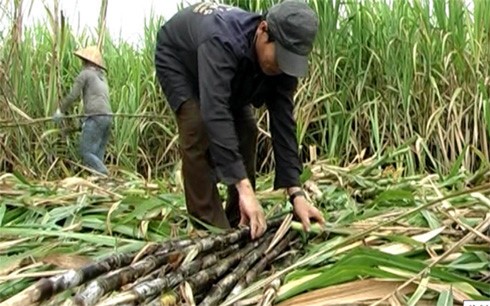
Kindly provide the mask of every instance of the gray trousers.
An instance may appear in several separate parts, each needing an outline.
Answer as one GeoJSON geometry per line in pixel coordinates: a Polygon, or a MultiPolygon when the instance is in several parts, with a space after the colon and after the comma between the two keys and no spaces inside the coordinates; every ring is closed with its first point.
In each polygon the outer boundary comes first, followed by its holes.
{"type": "Polygon", "coordinates": [[[99,172],[107,175],[108,171],[104,163],[104,158],[106,146],[109,138],[112,121],[111,116],[93,116],[86,118],[82,125],[82,130],[79,148],[79,152],[82,158],[82,161],[85,166],[99,172]]]}

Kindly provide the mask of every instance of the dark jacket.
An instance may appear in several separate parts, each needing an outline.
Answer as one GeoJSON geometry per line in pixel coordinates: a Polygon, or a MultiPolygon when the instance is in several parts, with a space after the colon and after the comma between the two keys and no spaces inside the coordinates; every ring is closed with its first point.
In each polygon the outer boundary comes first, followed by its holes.
{"type": "Polygon", "coordinates": [[[176,112],[184,101],[193,98],[199,101],[202,115],[209,136],[211,153],[217,168],[218,177],[226,184],[232,184],[247,177],[239,152],[237,138],[234,127],[233,110],[252,104],[257,108],[265,104],[269,113],[273,147],[276,166],[274,188],[298,186],[301,169],[296,138],[296,126],[293,116],[293,95],[298,83],[296,78],[283,74],[276,76],[267,76],[262,73],[255,56],[254,38],[257,27],[262,19],[260,15],[229,6],[205,3],[200,3],[183,9],[165,23],[158,33],[155,60],[157,76],[172,108],[176,112]]]}

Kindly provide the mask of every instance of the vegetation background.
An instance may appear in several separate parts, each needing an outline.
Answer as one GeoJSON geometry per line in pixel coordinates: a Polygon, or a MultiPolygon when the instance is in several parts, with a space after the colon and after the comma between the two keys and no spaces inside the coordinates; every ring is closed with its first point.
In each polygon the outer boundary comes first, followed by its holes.
{"type": "MultiPolygon", "coordinates": [[[[295,98],[296,134],[305,168],[302,178],[309,195],[326,217],[329,236],[313,236],[303,248],[284,253],[292,263],[277,267],[263,276],[283,282],[275,296],[286,305],[310,305],[315,301],[330,301],[334,304],[388,301],[392,305],[450,305],[471,299],[489,299],[490,259],[488,252],[490,215],[490,98],[490,1],[436,0],[367,0],[359,1],[309,0],[310,5],[319,13],[320,27],[311,60],[310,75],[302,80],[295,98]]],[[[139,251],[147,243],[188,235],[191,230],[185,209],[180,172],[178,137],[175,121],[156,81],[153,60],[156,33],[165,20],[154,15],[145,22],[143,39],[137,47],[111,36],[106,29],[107,0],[101,1],[97,30],[75,34],[59,8],[59,0],[43,1],[49,21],[25,27],[23,23],[25,0],[0,0],[0,18],[10,18],[7,31],[0,34],[0,213],[0,301],[13,296],[40,278],[58,274],[69,268],[77,268],[115,252],[139,251]],[[56,126],[51,118],[59,100],[67,93],[80,68],[80,63],[72,51],[89,44],[100,44],[107,64],[112,108],[116,114],[106,160],[112,175],[111,181],[95,183],[82,177],[77,150],[79,131],[78,118],[68,118],[62,126],[56,126]]],[[[256,112],[260,129],[258,152],[258,196],[269,216],[290,211],[284,194],[271,191],[274,164],[266,110],[256,112]]],[[[263,12],[277,0],[221,0],[249,10],[263,12]]],[[[264,282],[260,280],[241,294],[262,294],[264,282]]],[[[64,300],[74,292],[66,292],[58,298],[64,300]]],[[[80,114],[80,105],[72,113],[80,114]]]]}

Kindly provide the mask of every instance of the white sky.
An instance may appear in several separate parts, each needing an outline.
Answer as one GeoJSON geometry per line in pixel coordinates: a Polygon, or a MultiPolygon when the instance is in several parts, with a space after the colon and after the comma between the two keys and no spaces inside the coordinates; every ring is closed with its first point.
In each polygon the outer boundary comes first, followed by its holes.
{"type": "MultiPolygon", "coordinates": [[[[201,0],[108,0],[108,5],[106,25],[113,38],[120,38],[132,44],[136,44],[142,36],[144,30],[145,18],[149,17],[153,9],[154,16],[162,16],[167,19],[177,12],[178,4],[183,3],[187,5],[192,3],[201,2],[201,0]]],[[[60,9],[64,11],[68,23],[74,31],[78,34],[84,29],[93,30],[97,27],[97,23],[101,2],[101,0],[59,0],[60,9]]],[[[24,0],[24,26],[32,25],[36,21],[45,20],[47,15],[44,5],[52,8],[55,0],[24,0]]],[[[11,16],[8,15],[13,13],[13,0],[0,0],[0,33],[5,30],[11,28],[11,16]],[[10,4],[10,8],[6,7],[10,4]]],[[[473,0],[464,0],[471,9],[473,5],[473,0]]]]}
{"type": "MultiPolygon", "coordinates": [[[[108,0],[108,4],[106,25],[113,38],[121,38],[130,43],[136,43],[143,34],[145,19],[151,15],[152,8],[155,16],[162,16],[167,19],[177,12],[178,4],[182,3],[187,4],[199,2],[201,0],[108,0]]],[[[59,7],[64,13],[67,19],[68,24],[78,33],[87,28],[92,30],[96,28],[101,4],[102,0],[59,0],[59,7]]],[[[44,4],[53,9],[54,4],[54,0],[24,0],[24,15],[23,22],[26,27],[40,20],[44,20],[47,16],[44,4]],[[32,9],[28,9],[32,4],[32,9]]],[[[0,9],[0,30],[10,27],[10,16],[5,11],[0,9]]],[[[0,0],[0,7],[4,7],[8,1],[12,6],[13,0],[0,0]]]]}

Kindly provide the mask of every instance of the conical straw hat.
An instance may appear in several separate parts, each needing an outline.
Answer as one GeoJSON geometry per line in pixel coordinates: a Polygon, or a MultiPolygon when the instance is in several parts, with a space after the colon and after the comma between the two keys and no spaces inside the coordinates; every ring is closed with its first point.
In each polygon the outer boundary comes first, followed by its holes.
{"type": "Polygon", "coordinates": [[[101,53],[97,47],[98,46],[89,46],[85,48],[78,50],[74,53],[75,55],[92,63],[106,70],[105,64],[103,59],[101,53]]]}

